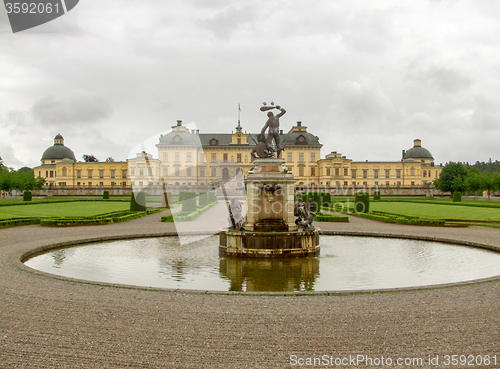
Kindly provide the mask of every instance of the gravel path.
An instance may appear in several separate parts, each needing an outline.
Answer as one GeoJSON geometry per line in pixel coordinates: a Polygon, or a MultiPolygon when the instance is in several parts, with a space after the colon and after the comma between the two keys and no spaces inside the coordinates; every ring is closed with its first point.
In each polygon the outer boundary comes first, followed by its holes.
{"type": "MultiPolygon", "coordinates": [[[[225,295],[144,290],[94,285],[58,279],[27,270],[18,260],[22,254],[37,247],[85,238],[175,232],[174,223],[160,223],[161,213],[120,224],[86,227],[57,228],[25,226],[0,229],[0,368],[252,368],[315,367],[311,365],[297,365],[307,358],[332,357],[332,368],[335,358],[344,358],[344,364],[336,367],[376,367],[429,368],[444,367],[429,364],[429,356],[434,359],[438,354],[440,364],[444,364],[445,355],[496,355],[497,364],[481,367],[500,367],[500,280],[444,288],[368,294],[325,296],[279,296],[225,295]],[[393,359],[393,365],[349,365],[349,356],[366,355],[373,359],[393,359]],[[416,361],[412,365],[396,366],[397,358],[422,358],[422,364],[416,361]]],[[[479,242],[500,246],[500,230],[487,228],[448,228],[393,225],[353,217],[348,224],[318,224],[324,230],[422,235],[479,242]]],[[[196,230],[210,229],[215,213],[223,208],[223,204],[202,215],[196,230]]]]}

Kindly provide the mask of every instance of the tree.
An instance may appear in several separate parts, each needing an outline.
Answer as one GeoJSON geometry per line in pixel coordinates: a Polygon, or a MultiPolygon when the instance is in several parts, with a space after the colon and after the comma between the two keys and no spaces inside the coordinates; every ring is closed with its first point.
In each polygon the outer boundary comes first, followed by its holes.
{"type": "Polygon", "coordinates": [[[91,155],[85,154],[82,156],[85,162],[97,162],[99,161],[94,155],[90,154],[91,155]]]}
{"type": "Polygon", "coordinates": [[[111,157],[107,157],[109,158],[106,158],[105,162],[109,162],[107,163],[111,162],[115,162],[115,160],[111,157]]]}
{"type": "Polygon", "coordinates": [[[468,192],[469,190],[475,192],[475,196],[477,199],[478,192],[479,190],[484,188],[484,184],[482,180],[481,172],[477,169],[472,167],[469,171],[465,180],[465,182],[468,192]]]}
{"type": "Polygon", "coordinates": [[[481,173],[481,179],[483,182],[483,188],[488,191],[488,199],[490,199],[490,194],[498,190],[500,185],[500,174],[498,173],[481,173]]]}
{"type": "Polygon", "coordinates": [[[465,180],[468,173],[467,168],[463,164],[459,163],[449,162],[444,166],[438,179],[434,180],[434,184],[436,188],[444,192],[448,192],[462,191],[466,189],[466,185],[465,180]]]}

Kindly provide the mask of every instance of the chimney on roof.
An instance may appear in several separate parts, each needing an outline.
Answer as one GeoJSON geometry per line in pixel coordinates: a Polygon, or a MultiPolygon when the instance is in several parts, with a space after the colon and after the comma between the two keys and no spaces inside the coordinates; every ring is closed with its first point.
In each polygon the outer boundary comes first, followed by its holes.
{"type": "Polygon", "coordinates": [[[297,121],[297,126],[300,127],[302,123],[301,121],[297,121]]]}
{"type": "Polygon", "coordinates": [[[182,120],[177,120],[177,126],[182,126],[182,120]]]}
{"type": "Polygon", "coordinates": [[[419,139],[415,139],[414,142],[414,147],[421,147],[421,140],[419,139]]]}

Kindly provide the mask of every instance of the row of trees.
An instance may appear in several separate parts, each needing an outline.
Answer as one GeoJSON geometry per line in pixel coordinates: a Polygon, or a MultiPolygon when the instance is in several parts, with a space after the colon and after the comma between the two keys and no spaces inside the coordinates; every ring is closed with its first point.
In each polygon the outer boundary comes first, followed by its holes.
{"type": "Polygon", "coordinates": [[[0,190],[7,192],[13,190],[21,190],[19,191],[31,190],[42,187],[45,183],[45,179],[40,177],[35,179],[33,169],[26,167],[22,167],[16,171],[3,165],[3,161],[0,156],[0,190]]]}
{"type": "Polygon", "coordinates": [[[488,191],[488,196],[493,192],[500,190],[500,173],[496,172],[483,172],[475,166],[466,166],[461,163],[449,162],[444,166],[439,178],[434,181],[436,188],[442,191],[448,192],[473,192],[477,195],[479,191],[488,191]]]}

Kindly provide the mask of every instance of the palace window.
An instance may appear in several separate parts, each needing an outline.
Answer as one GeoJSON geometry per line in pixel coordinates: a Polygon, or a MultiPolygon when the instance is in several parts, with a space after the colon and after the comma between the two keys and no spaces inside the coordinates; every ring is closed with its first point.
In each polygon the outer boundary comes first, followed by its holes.
{"type": "Polygon", "coordinates": [[[310,160],[311,162],[315,162],[316,161],[315,158],[315,153],[314,152],[310,154],[310,160]]]}
{"type": "Polygon", "coordinates": [[[186,176],[191,177],[191,167],[187,167],[189,168],[186,168],[186,176]]]}
{"type": "Polygon", "coordinates": [[[180,162],[180,153],[176,152],[175,155],[175,162],[180,162]]]}
{"type": "Polygon", "coordinates": [[[344,168],[344,176],[346,176],[347,178],[348,174],[348,168],[344,168]]]}
{"type": "Polygon", "coordinates": [[[357,170],[355,169],[351,169],[351,176],[353,179],[356,178],[357,170]]]}
{"type": "Polygon", "coordinates": [[[131,176],[135,176],[135,168],[131,168],[130,170],[131,172],[131,176]]]}
{"type": "Polygon", "coordinates": [[[168,177],[168,167],[163,167],[163,177],[168,177]]]}
{"type": "Polygon", "coordinates": [[[88,171],[88,178],[92,178],[93,176],[93,171],[94,170],[90,169],[88,171]]]}
{"type": "Polygon", "coordinates": [[[237,162],[240,163],[242,162],[242,155],[243,154],[239,153],[237,155],[237,162]]]}
{"type": "Polygon", "coordinates": [[[335,168],[335,176],[338,176],[336,177],[340,176],[340,168],[335,168]]]}
{"type": "Polygon", "coordinates": [[[287,160],[288,162],[292,162],[292,153],[287,153],[287,160]]]}
{"type": "Polygon", "coordinates": [[[411,176],[415,176],[415,169],[416,168],[412,167],[410,169],[410,174],[411,176]]]}
{"type": "Polygon", "coordinates": [[[299,167],[299,176],[304,176],[304,167],[299,167]]]}
{"type": "Polygon", "coordinates": [[[213,167],[211,169],[211,175],[214,179],[217,175],[217,168],[213,167]]]}
{"type": "Polygon", "coordinates": [[[104,178],[104,171],[105,170],[101,169],[99,171],[99,177],[100,179],[104,178]]]}
{"type": "Polygon", "coordinates": [[[363,169],[363,178],[368,178],[368,170],[367,169],[363,169]]]}
{"type": "Polygon", "coordinates": [[[122,170],[122,178],[125,179],[127,178],[127,170],[122,170]]]}
{"type": "Polygon", "coordinates": [[[304,162],[304,153],[299,153],[299,162],[304,162]]]}
{"type": "Polygon", "coordinates": [[[228,162],[228,155],[229,154],[225,153],[223,155],[223,162],[226,163],[228,162]]]}
{"type": "Polygon", "coordinates": [[[163,153],[163,160],[164,162],[168,162],[168,153],[163,153]]]}
{"type": "Polygon", "coordinates": [[[311,176],[314,177],[315,175],[315,168],[313,167],[310,168],[311,176]]]}
{"type": "Polygon", "coordinates": [[[423,170],[423,177],[427,177],[427,170],[423,170]]]}
{"type": "Polygon", "coordinates": [[[67,176],[67,169],[68,168],[64,167],[62,169],[62,176],[65,177],[67,176]]]}
{"type": "Polygon", "coordinates": [[[191,162],[192,160],[192,154],[191,152],[187,152],[186,154],[186,158],[187,162],[191,162]]]}
{"type": "Polygon", "coordinates": [[[148,176],[151,176],[149,177],[153,176],[152,168],[150,167],[148,167],[148,176]]]}
{"type": "Polygon", "coordinates": [[[199,161],[202,163],[206,162],[205,161],[205,156],[202,152],[200,155],[200,157],[199,161]]]}
{"type": "Polygon", "coordinates": [[[385,178],[390,178],[390,171],[391,170],[387,169],[385,171],[385,178]]]}
{"type": "Polygon", "coordinates": [[[401,169],[396,169],[396,178],[401,178],[401,169]]]}
{"type": "Polygon", "coordinates": [[[139,176],[144,176],[144,171],[141,167],[141,169],[139,169],[139,176]]]}
{"type": "Polygon", "coordinates": [[[237,140],[237,144],[240,145],[241,145],[241,138],[238,138],[237,140]]]}
{"type": "Polygon", "coordinates": [[[331,174],[331,169],[330,168],[326,168],[326,176],[330,176],[331,174]]]}
{"type": "Polygon", "coordinates": [[[113,180],[115,177],[115,172],[117,172],[113,169],[111,170],[110,171],[110,176],[113,180]]]}
{"type": "Polygon", "coordinates": [[[211,156],[211,162],[216,162],[216,153],[212,153],[211,156]]]}
{"type": "Polygon", "coordinates": [[[203,167],[201,168],[200,169],[200,177],[205,177],[205,168],[203,167]]]}
{"type": "Polygon", "coordinates": [[[379,170],[378,169],[374,169],[374,178],[379,178],[379,170]]]}

